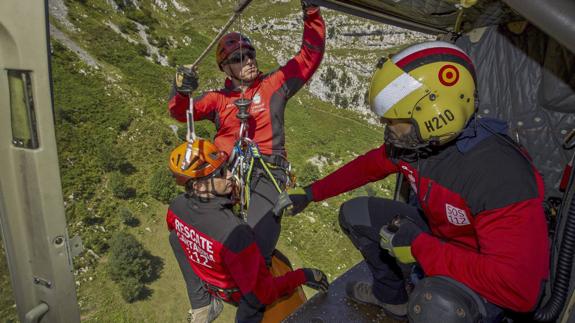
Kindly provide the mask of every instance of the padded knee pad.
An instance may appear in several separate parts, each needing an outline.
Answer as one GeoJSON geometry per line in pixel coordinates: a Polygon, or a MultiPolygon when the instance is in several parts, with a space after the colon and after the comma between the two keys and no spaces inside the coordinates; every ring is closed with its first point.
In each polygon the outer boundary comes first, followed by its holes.
{"type": "Polygon", "coordinates": [[[413,323],[435,322],[450,323],[481,323],[486,316],[486,310],[484,301],[479,296],[465,285],[450,278],[442,276],[435,276],[433,277],[427,277],[420,281],[415,287],[409,298],[408,307],[408,313],[409,321],[413,323]]]}

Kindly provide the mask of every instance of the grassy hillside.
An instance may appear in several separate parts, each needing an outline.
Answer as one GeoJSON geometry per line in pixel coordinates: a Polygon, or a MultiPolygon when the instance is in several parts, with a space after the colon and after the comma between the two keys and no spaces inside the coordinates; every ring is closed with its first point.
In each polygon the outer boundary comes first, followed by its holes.
{"type": "MultiPolygon", "coordinates": [[[[60,40],[52,38],[52,61],[58,146],[68,225],[71,236],[79,233],[87,251],[74,260],[76,278],[83,322],[180,322],[184,320],[189,304],[183,280],[169,246],[164,220],[166,205],[152,196],[150,180],[158,171],[166,168],[167,155],[180,141],[171,130],[170,125],[185,127],[167,116],[167,97],[175,64],[188,63],[198,56],[230,15],[235,1],[178,0],[190,10],[179,12],[172,1],[135,1],[136,6],[125,0],[67,0],[68,19],[77,29],[70,29],[60,20],[51,17],[51,23],[89,53],[98,63],[98,68],[91,67],[60,40]],[[141,300],[128,304],[122,299],[118,285],[109,279],[109,243],[116,232],[128,232],[134,235],[154,257],[161,259],[160,276],[147,285],[148,294],[141,300]],[[153,56],[139,40],[138,24],[145,27],[147,38],[160,52],[153,56]],[[122,216],[127,211],[134,216],[140,224],[128,225],[122,216]],[[167,58],[170,66],[162,66],[160,56],[167,58]],[[158,3],[166,4],[167,10],[158,10],[158,3]],[[112,25],[117,26],[122,33],[113,30],[112,25]],[[120,11],[110,3],[120,5],[120,11]]],[[[286,139],[289,156],[302,185],[326,174],[358,155],[382,143],[383,129],[366,124],[364,117],[350,109],[342,109],[322,100],[307,86],[289,102],[286,112],[286,139]]],[[[393,179],[388,179],[309,207],[298,217],[284,218],[279,248],[290,257],[295,266],[320,267],[333,279],[361,260],[360,255],[340,230],[337,219],[339,205],[349,198],[362,195],[390,196],[393,179]]],[[[299,14],[299,2],[256,1],[246,10],[242,24],[235,24],[234,29],[299,14]]],[[[293,46],[269,39],[266,29],[246,30],[256,42],[260,67],[265,73],[277,67],[278,49],[294,55],[293,46]]],[[[225,76],[217,69],[211,53],[199,69],[201,90],[219,87],[225,76]]],[[[363,50],[354,53],[331,42],[334,60],[323,65],[338,68],[337,58],[356,57],[358,64],[376,53],[363,50]]],[[[201,121],[197,130],[204,136],[214,135],[213,125],[201,121]]],[[[9,319],[15,317],[8,301],[2,301],[0,315],[9,319]]],[[[301,38],[300,21],[296,19],[297,32],[283,31],[297,45],[301,38]]],[[[218,322],[230,322],[233,316],[233,309],[228,307],[218,322]]],[[[365,90],[356,96],[362,100],[365,90]]]]}
{"type": "MultiPolygon", "coordinates": [[[[4,247],[3,243],[0,243],[0,318],[1,322],[11,322],[16,319],[16,314],[15,303],[13,298],[11,284],[6,260],[4,247]]],[[[1,238],[1,231],[0,236],[1,238]]]]}

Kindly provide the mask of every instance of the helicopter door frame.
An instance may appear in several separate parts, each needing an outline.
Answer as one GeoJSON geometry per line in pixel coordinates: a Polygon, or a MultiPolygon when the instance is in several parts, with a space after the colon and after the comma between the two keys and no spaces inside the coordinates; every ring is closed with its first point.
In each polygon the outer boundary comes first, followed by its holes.
{"type": "Polygon", "coordinates": [[[67,232],[56,144],[50,73],[47,0],[1,0],[0,5],[0,210],[0,224],[14,296],[20,322],[80,322],[80,314],[76,293],[72,262],[72,254],[81,248],[80,242],[71,243],[67,232]]]}

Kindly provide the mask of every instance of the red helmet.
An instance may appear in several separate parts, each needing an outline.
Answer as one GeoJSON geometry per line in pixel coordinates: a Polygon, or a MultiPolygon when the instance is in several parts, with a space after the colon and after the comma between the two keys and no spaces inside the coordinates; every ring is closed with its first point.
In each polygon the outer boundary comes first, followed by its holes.
{"type": "Polygon", "coordinates": [[[219,42],[217,47],[216,54],[216,61],[221,71],[222,69],[221,64],[228,56],[237,50],[241,48],[246,48],[255,51],[254,47],[252,45],[250,40],[245,36],[237,32],[230,32],[222,37],[219,42]]]}

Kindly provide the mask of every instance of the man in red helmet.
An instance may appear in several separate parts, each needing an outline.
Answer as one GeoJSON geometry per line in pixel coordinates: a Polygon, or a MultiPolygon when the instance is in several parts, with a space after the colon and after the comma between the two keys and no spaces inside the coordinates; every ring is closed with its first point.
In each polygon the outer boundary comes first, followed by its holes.
{"type": "Polygon", "coordinates": [[[230,172],[224,167],[226,156],[207,140],[199,139],[193,143],[192,157],[193,163],[186,169],[182,169],[187,144],[180,145],[171,153],[169,166],[178,184],[185,186],[186,193],[180,195],[171,203],[166,216],[167,225],[170,232],[169,240],[185,281],[192,309],[191,314],[191,323],[208,323],[215,319],[222,310],[222,300],[238,307],[236,314],[236,322],[260,322],[266,305],[272,304],[281,297],[291,294],[298,286],[305,284],[309,287],[325,292],[328,288],[327,276],[318,269],[304,268],[295,270],[278,277],[272,276],[255,241],[253,230],[232,211],[232,196],[233,184],[230,172]]]}
{"type": "MultiPolygon", "coordinates": [[[[236,116],[238,109],[234,103],[239,98],[250,99],[248,126],[248,137],[256,143],[262,155],[262,160],[268,167],[263,167],[259,162],[248,179],[250,191],[247,222],[254,230],[259,247],[268,262],[277,242],[281,228],[280,219],[271,211],[278,198],[279,190],[284,188],[288,180],[287,171],[289,167],[285,145],[284,112],[287,102],[311,77],[318,67],[323,57],[325,42],[325,26],[318,7],[302,1],[304,20],[303,40],[300,51],[282,67],[270,73],[264,74],[258,68],[255,48],[247,37],[238,33],[229,33],[220,40],[216,52],[216,60],[219,67],[227,76],[224,87],[219,90],[206,92],[193,99],[194,119],[199,120],[209,119],[215,123],[217,130],[214,141],[217,147],[229,156],[239,135],[240,121],[236,116]]],[[[169,105],[170,116],[185,123],[189,100],[189,94],[197,88],[198,80],[194,71],[184,68],[178,68],[169,105]]]]}

